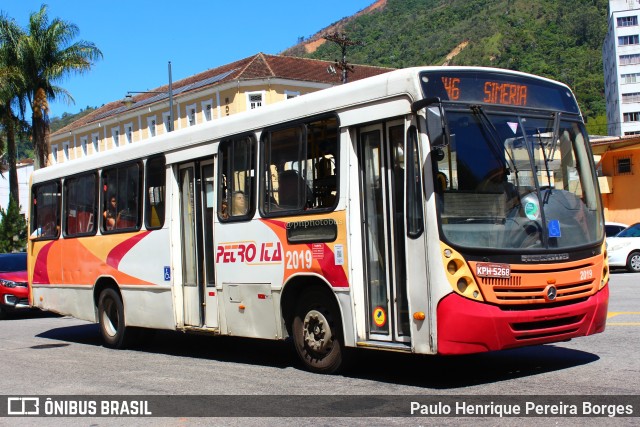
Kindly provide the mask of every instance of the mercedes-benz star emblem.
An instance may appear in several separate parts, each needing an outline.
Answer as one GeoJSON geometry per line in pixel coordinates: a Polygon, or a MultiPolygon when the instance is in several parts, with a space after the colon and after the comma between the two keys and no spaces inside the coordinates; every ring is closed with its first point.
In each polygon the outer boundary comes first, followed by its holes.
{"type": "Polygon", "coordinates": [[[552,301],[556,299],[557,293],[557,288],[556,290],[555,286],[549,286],[546,290],[546,297],[548,301],[552,301]]]}

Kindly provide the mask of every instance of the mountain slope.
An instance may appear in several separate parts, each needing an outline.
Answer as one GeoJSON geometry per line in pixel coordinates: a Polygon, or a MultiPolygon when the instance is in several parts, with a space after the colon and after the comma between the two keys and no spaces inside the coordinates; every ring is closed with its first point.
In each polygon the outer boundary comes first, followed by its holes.
{"type": "MultiPolygon", "coordinates": [[[[399,68],[418,65],[475,65],[501,67],[537,74],[567,83],[574,91],[586,116],[594,117],[604,115],[605,107],[601,49],[607,27],[607,0],[465,0],[389,0],[376,3],[358,14],[340,21],[314,35],[307,43],[320,39],[323,34],[337,30],[346,32],[349,38],[366,44],[361,47],[353,47],[348,50],[348,62],[399,68]]],[[[332,60],[340,57],[339,47],[332,43],[325,43],[309,54],[302,43],[282,53],[332,60]]]]}

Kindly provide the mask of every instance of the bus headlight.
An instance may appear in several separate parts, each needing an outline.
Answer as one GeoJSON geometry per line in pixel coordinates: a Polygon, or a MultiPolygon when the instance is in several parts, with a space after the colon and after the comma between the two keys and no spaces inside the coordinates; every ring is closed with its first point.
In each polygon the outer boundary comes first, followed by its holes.
{"type": "Polygon", "coordinates": [[[457,252],[441,242],[441,251],[443,263],[446,269],[446,276],[453,290],[464,297],[478,301],[483,301],[482,295],[471,271],[463,257],[457,252]]]}

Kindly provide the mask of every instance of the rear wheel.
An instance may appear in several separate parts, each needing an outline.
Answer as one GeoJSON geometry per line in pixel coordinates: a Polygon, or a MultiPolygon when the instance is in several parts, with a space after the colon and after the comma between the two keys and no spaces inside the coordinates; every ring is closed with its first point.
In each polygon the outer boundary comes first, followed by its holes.
{"type": "Polygon", "coordinates": [[[634,252],[629,255],[629,256],[627,260],[627,269],[631,272],[636,272],[636,273],[640,272],[640,252],[634,252]]]}
{"type": "Polygon", "coordinates": [[[125,340],[127,333],[125,325],[124,308],[120,295],[113,288],[106,288],[100,295],[98,307],[100,330],[106,347],[121,349],[125,347],[125,340]]]}
{"type": "Polygon", "coordinates": [[[320,292],[315,291],[304,294],[298,303],[292,327],[294,344],[297,352],[308,370],[319,373],[329,374],[338,372],[343,365],[344,349],[339,311],[336,303],[320,292]]]}

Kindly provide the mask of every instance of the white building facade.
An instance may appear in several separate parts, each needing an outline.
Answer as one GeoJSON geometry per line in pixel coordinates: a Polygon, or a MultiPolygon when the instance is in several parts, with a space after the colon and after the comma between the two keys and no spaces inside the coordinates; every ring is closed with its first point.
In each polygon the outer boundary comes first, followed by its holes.
{"type": "Polygon", "coordinates": [[[609,0],[608,31],[603,46],[603,60],[608,130],[609,135],[616,136],[640,134],[640,0],[609,0]]]}

